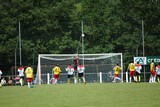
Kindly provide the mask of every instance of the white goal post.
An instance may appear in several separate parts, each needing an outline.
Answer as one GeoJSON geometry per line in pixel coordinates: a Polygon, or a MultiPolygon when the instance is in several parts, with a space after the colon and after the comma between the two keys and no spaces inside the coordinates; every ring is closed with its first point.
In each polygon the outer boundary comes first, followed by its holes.
{"type": "MultiPolygon", "coordinates": [[[[123,61],[122,53],[104,53],[102,54],[39,54],[38,58],[37,75],[36,73],[35,83],[37,84],[48,83],[49,85],[49,79],[53,77],[53,73],[52,68],[53,70],[54,65],[59,64],[62,71],[60,75],[60,82],[63,83],[67,82],[67,73],[65,70],[65,69],[69,63],[73,65],[73,57],[78,55],[78,62],[84,64],[85,68],[85,73],[86,81],[89,82],[98,82],[102,83],[102,81],[107,82],[105,79],[107,79],[107,76],[110,71],[113,75],[113,67],[118,63],[121,67],[123,72],[123,61]],[[103,75],[104,74],[106,75],[103,75]]],[[[120,77],[123,81],[123,73],[122,71],[120,77]]]]}

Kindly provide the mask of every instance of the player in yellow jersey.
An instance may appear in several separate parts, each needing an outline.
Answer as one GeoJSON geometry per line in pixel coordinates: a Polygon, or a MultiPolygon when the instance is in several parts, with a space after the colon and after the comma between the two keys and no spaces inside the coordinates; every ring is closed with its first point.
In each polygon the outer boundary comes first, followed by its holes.
{"type": "Polygon", "coordinates": [[[52,83],[55,84],[57,84],[57,81],[59,77],[59,75],[61,71],[60,67],[58,66],[60,65],[56,65],[53,69],[53,74],[54,74],[52,83]]]}
{"type": "Polygon", "coordinates": [[[26,68],[25,72],[27,80],[28,86],[28,88],[32,88],[33,86],[32,87],[33,75],[33,69],[30,65],[26,68]]]}
{"type": "Polygon", "coordinates": [[[129,77],[130,75],[129,79],[131,83],[133,79],[134,82],[135,80],[135,76],[134,78],[135,72],[135,64],[133,63],[131,63],[128,65],[129,77]]]}
{"type": "Polygon", "coordinates": [[[150,65],[150,76],[149,83],[155,83],[156,75],[155,66],[154,61],[153,59],[150,65]]]}
{"type": "Polygon", "coordinates": [[[114,74],[114,78],[113,82],[116,82],[116,80],[122,81],[119,77],[119,73],[120,73],[122,69],[121,68],[119,65],[120,64],[115,64],[117,65],[113,68],[114,74]]]}

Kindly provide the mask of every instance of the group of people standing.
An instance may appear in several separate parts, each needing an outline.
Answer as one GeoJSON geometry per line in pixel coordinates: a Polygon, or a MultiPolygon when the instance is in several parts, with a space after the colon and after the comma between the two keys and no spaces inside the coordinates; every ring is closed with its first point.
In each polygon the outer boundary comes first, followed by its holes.
{"type": "Polygon", "coordinates": [[[129,73],[129,82],[134,82],[132,81],[136,82],[140,82],[141,80],[140,74],[141,74],[142,67],[139,63],[138,61],[136,64],[132,63],[129,64],[127,70],[129,73]]]}
{"type": "MultiPolygon", "coordinates": [[[[68,72],[67,73],[68,83],[71,83],[71,78],[73,78],[75,84],[76,82],[77,84],[77,72],[78,74],[79,81],[78,79],[79,83],[80,82],[82,78],[83,83],[87,84],[86,83],[84,76],[85,67],[80,63],[78,63],[78,56],[74,56],[73,60],[74,66],[73,66],[70,64],[68,64],[67,68],[64,69],[68,72]]],[[[59,66],[60,65],[56,65],[53,69],[53,74],[54,74],[52,82],[53,84],[57,84],[57,81],[59,77],[61,70],[59,66]]]]}
{"type": "MultiPolygon", "coordinates": [[[[129,73],[129,80],[130,84],[132,82],[140,82],[141,80],[141,75],[142,67],[140,63],[138,61],[136,64],[132,63],[129,63],[127,70],[129,73]]],[[[159,62],[157,66],[156,67],[153,59],[150,65],[150,74],[149,83],[156,83],[156,76],[157,78],[157,82],[160,82],[160,64],[159,62]]],[[[113,69],[114,73],[114,78],[113,82],[116,82],[116,80],[123,82],[122,81],[119,77],[120,76],[118,76],[121,71],[122,71],[121,67],[117,64],[116,65],[113,69]]]]}
{"type": "MultiPolygon", "coordinates": [[[[22,65],[20,65],[17,70],[18,74],[17,76],[15,79],[15,81],[17,77],[18,78],[20,78],[18,80],[20,84],[20,86],[24,86],[24,77],[26,77],[27,85],[28,83],[28,88],[32,88],[33,87],[32,83],[33,85],[33,68],[29,65],[26,67],[25,67],[22,65]]],[[[0,80],[1,78],[2,72],[0,69],[0,80]]],[[[4,81],[4,77],[2,80],[4,81]]]]}
{"type": "Polygon", "coordinates": [[[150,76],[149,83],[156,83],[156,76],[157,78],[157,82],[160,82],[160,64],[159,62],[157,66],[156,67],[153,59],[150,65],[150,76]]]}
{"type": "MultiPolygon", "coordinates": [[[[141,80],[140,76],[142,68],[142,67],[139,63],[138,61],[137,64],[134,65],[133,63],[130,63],[128,67],[128,69],[130,73],[129,76],[130,74],[130,83],[132,80],[133,77],[133,81],[138,82],[140,82],[140,78],[141,80]]],[[[160,82],[160,64],[159,62],[157,66],[155,66],[154,60],[152,60],[152,62],[150,64],[150,74],[149,83],[156,83],[156,78],[157,76],[157,81],[160,82]]]]}

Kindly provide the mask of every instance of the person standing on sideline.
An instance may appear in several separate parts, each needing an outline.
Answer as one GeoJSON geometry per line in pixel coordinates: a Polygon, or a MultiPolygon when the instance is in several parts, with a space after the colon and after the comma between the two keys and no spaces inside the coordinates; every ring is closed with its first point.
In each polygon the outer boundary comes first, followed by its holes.
{"type": "Polygon", "coordinates": [[[154,61],[153,59],[150,65],[150,76],[149,83],[155,83],[156,76],[155,67],[154,61]]]}
{"type": "Polygon", "coordinates": [[[0,71],[0,80],[1,78],[2,73],[3,74],[1,70],[0,71]]]}
{"type": "Polygon", "coordinates": [[[160,61],[156,67],[157,79],[158,82],[160,82],[160,61]]]}
{"type": "Polygon", "coordinates": [[[33,86],[32,87],[33,75],[33,68],[29,65],[31,64],[29,64],[25,71],[26,76],[28,85],[28,88],[32,88],[33,86]]]}
{"type": "Polygon", "coordinates": [[[117,65],[113,68],[114,74],[114,78],[113,82],[117,82],[115,81],[118,80],[122,82],[122,81],[119,77],[119,73],[120,73],[122,69],[121,68],[119,65],[120,64],[115,64],[117,65]]]}
{"type": "Polygon", "coordinates": [[[70,78],[73,78],[74,79],[74,83],[76,83],[76,78],[74,76],[74,66],[73,68],[71,64],[69,64],[67,68],[66,69],[66,70],[68,73],[67,72],[68,76],[68,83],[70,83],[70,78]]]}
{"type": "Polygon", "coordinates": [[[23,86],[24,86],[24,69],[23,65],[20,65],[20,67],[18,69],[20,80],[20,85],[23,86]]]}
{"type": "Polygon", "coordinates": [[[135,64],[134,63],[131,63],[128,65],[129,77],[130,75],[129,79],[131,84],[132,80],[135,81],[135,76],[134,78],[135,72],[135,64]]]}
{"type": "Polygon", "coordinates": [[[81,77],[83,81],[86,85],[86,82],[84,76],[85,67],[80,63],[77,68],[79,80],[80,83],[80,79],[81,77]]]}
{"type": "Polygon", "coordinates": [[[58,81],[61,70],[58,64],[53,68],[53,74],[54,74],[52,82],[53,84],[57,84],[57,79],[58,81]]]}
{"type": "Polygon", "coordinates": [[[142,67],[139,63],[138,61],[135,65],[135,77],[136,75],[135,80],[136,82],[140,82],[141,79],[140,76],[142,68],[142,67]]]}

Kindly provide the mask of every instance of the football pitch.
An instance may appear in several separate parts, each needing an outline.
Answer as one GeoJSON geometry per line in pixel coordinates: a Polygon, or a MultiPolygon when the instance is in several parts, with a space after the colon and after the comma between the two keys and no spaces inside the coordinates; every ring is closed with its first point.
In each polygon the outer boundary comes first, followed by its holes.
{"type": "Polygon", "coordinates": [[[72,84],[42,85],[34,85],[34,88],[28,88],[26,84],[24,87],[16,86],[5,86],[1,88],[0,89],[0,107],[159,107],[160,93],[160,83],[107,83],[89,83],[87,84],[72,84]]]}

